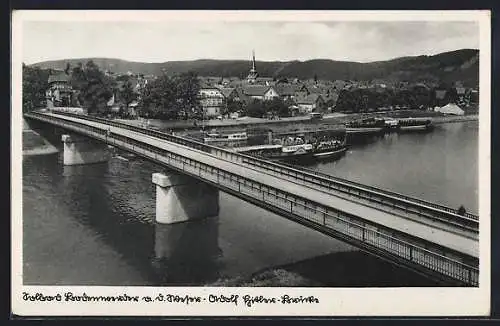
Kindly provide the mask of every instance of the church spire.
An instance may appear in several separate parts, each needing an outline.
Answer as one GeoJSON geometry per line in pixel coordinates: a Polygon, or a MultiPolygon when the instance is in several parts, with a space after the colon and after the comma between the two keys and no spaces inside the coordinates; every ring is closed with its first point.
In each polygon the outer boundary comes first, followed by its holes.
{"type": "Polygon", "coordinates": [[[256,70],[255,56],[255,52],[256,51],[252,50],[252,68],[251,68],[248,76],[247,77],[247,81],[250,83],[255,83],[256,80],[258,76],[258,74],[256,70]]]}
{"type": "Polygon", "coordinates": [[[256,72],[255,56],[255,52],[256,51],[252,50],[252,70],[250,71],[255,72],[256,72]]]}

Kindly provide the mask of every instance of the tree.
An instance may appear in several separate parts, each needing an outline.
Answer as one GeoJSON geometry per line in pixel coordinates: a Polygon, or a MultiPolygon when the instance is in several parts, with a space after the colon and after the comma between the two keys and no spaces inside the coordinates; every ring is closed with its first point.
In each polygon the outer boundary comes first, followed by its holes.
{"type": "Polygon", "coordinates": [[[363,95],[361,90],[342,90],[339,95],[336,106],[340,111],[346,111],[359,112],[364,105],[363,100],[363,95]]]}
{"type": "Polygon", "coordinates": [[[252,117],[262,118],[266,112],[264,106],[264,105],[261,100],[255,99],[252,102],[248,103],[245,109],[246,113],[247,116],[252,117]]]}
{"type": "Polygon", "coordinates": [[[175,77],[173,81],[175,85],[176,93],[176,97],[177,111],[183,113],[187,116],[187,112],[197,111],[200,109],[198,95],[200,89],[200,85],[199,80],[197,76],[194,72],[187,72],[175,77]]]}
{"type": "Polygon", "coordinates": [[[98,114],[103,114],[107,112],[107,103],[113,95],[113,88],[114,84],[112,80],[104,75],[104,74],[94,62],[90,59],[83,67],[81,63],[72,69],[71,86],[77,91],[79,103],[82,103],[85,108],[87,108],[89,113],[98,114]]]}
{"type": "Polygon", "coordinates": [[[271,100],[264,103],[265,105],[265,111],[281,117],[286,117],[290,116],[290,112],[289,107],[285,104],[283,100],[277,97],[276,97],[271,100]]]}
{"type": "Polygon", "coordinates": [[[66,65],[66,67],[64,71],[66,75],[69,75],[71,70],[71,66],[69,62],[67,62],[66,65]]]}
{"type": "Polygon", "coordinates": [[[140,113],[143,116],[164,119],[177,119],[181,116],[187,117],[189,113],[194,112],[200,114],[200,107],[198,101],[198,93],[200,88],[197,76],[193,72],[189,72],[172,77],[164,74],[153,81],[147,84],[144,90],[139,103],[140,113]]]}
{"type": "Polygon", "coordinates": [[[175,81],[165,74],[164,74],[147,85],[140,102],[141,114],[147,117],[152,117],[164,119],[176,119],[178,116],[178,112],[179,104],[177,100],[177,91],[175,81]]]}
{"type": "Polygon", "coordinates": [[[132,85],[130,78],[128,78],[124,83],[122,87],[119,90],[119,96],[125,105],[127,109],[132,102],[137,99],[138,94],[135,91],[132,85]]]}
{"type": "Polygon", "coordinates": [[[50,72],[49,70],[43,70],[38,67],[34,67],[34,68],[27,66],[23,62],[22,71],[22,90],[23,108],[23,112],[27,112],[32,110],[36,108],[45,106],[45,93],[48,87],[48,79],[50,72]]]}
{"type": "Polygon", "coordinates": [[[225,113],[230,113],[237,112],[243,110],[243,103],[230,98],[230,99],[227,100],[226,104],[227,112],[225,113]]]}
{"type": "Polygon", "coordinates": [[[415,104],[418,108],[431,106],[431,94],[430,90],[424,87],[420,86],[417,86],[413,88],[413,92],[415,97],[415,104]]]}

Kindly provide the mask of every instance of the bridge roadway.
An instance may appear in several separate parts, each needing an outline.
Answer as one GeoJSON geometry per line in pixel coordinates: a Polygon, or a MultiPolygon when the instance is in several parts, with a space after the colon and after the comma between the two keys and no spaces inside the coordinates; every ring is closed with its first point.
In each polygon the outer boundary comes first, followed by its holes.
{"type": "MultiPolygon", "coordinates": [[[[382,202],[372,197],[368,198],[362,196],[357,193],[349,192],[336,191],[327,186],[320,184],[312,184],[309,182],[301,182],[292,176],[283,175],[279,175],[279,173],[266,168],[267,174],[276,175],[281,178],[289,180],[293,182],[302,184],[307,186],[356,203],[362,205],[371,207],[381,211],[385,211],[390,214],[397,215],[408,220],[413,220],[419,223],[426,224],[437,229],[442,229],[448,232],[457,233],[472,239],[478,240],[478,228],[473,226],[467,226],[462,224],[460,220],[456,221],[433,218],[426,218],[422,212],[416,212],[405,207],[400,207],[396,205],[392,205],[387,202],[382,202]]],[[[243,163],[251,166],[253,162],[244,160],[243,163]]],[[[258,148],[258,146],[253,146],[254,148],[258,148]]],[[[235,152],[239,152],[238,150],[234,150],[235,152]]]]}
{"type": "Polygon", "coordinates": [[[280,189],[293,194],[299,194],[304,198],[321,204],[328,207],[333,207],[345,212],[405,233],[477,258],[479,257],[479,244],[477,239],[436,227],[414,220],[410,220],[399,215],[367,206],[303,185],[278,177],[269,174],[265,171],[235,163],[195,149],[160,139],[152,136],[99,122],[85,120],[77,118],[46,113],[46,115],[50,115],[101,129],[108,130],[113,133],[134,139],[139,141],[191,159],[250,179],[262,184],[280,189]]]}
{"type": "Polygon", "coordinates": [[[245,164],[250,167],[258,167],[265,170],[270,174],[276,175],[281,178],[287,178],[296,182],[346,198],[370,205],[378,209],[385,210],[389,209],[391,213],[399,212],[405,218],[415,217],[422,221],[430,221],[437,226],[435,222],[442,222],[447,228],[454,227],[455,231],[464,231],[477,239],[479,227],[479,220],[478,216],[470,213],[460,214],[455,209],[398,193],[340,178],[315,171],[302,167],[281,162],[279,164],[253,156],[242,154],[232,154],[238,151],[213,146],[189,139],[161,132],[101,118],[65,113],[63,114],[104,123],[151,135],[171,142],[183,145],[206,152],[230,161],[245,164]]]}

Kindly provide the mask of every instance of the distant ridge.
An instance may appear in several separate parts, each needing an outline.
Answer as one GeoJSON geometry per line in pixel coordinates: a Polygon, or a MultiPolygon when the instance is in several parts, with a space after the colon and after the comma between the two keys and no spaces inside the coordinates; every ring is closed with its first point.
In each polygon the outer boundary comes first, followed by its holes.
{"type": "MultiPolygon", "coordinates": [[[[370,80],[377,79],[397,81],[409,80],[414,81],[442,81],[446,82],[461,81],[467,86],[477,87],[479,80],[479,51],[475,49],[462,49],[429,56],[425,55],[395,58],[390,60],[365,63],[319,59],[305,61],[269,62],[257,61],[257,70],[260,76],[275,77],[295,77],[301,79],[312,79],[315,75],[319,79],[333,80],[337,79],[346,80],[370,80]]],[[[84,63],[91,59],[102,69],[120,73],[132,72],[148,75],[159,75],[164,72],[170,75],[186,72],[192,70],[201,76],[246,77],[250,68],[250,62],[245,60],[221,60],[203,59],[191,61],[172,61],[161,63],[155,63],[133,62],[119,59],[107,58],[82,58],[74,59],[46,61],[30,65],[46,69],[52,69],[63,70],[69,62],[73,67],[80,62],[84,63]]]]}

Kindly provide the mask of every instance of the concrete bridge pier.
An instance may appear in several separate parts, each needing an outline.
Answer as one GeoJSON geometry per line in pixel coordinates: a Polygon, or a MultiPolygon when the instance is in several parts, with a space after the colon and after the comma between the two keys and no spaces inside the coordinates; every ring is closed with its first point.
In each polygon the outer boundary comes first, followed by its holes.
{"type": "Polygon", "coordinates": [[[93,140],[92,139],[74,134],[63,134],[61,138],[64,144],[63,155],[63,165],[76,165],[97,163],[109,161],[110,155],[108,150],[108,146],[104,143],[93,140]]]}
{"type": "Polygon", "coordinates": [[[219,192],[217,188],[188,176],[179,174],[172,174],[166,175],[162,173],[154,173],[152,176],[152,181],[156,186],[156,222],[164,224],[170,224],[184,222],[191,220],[218,216],[219,212],[219,192]]]}

